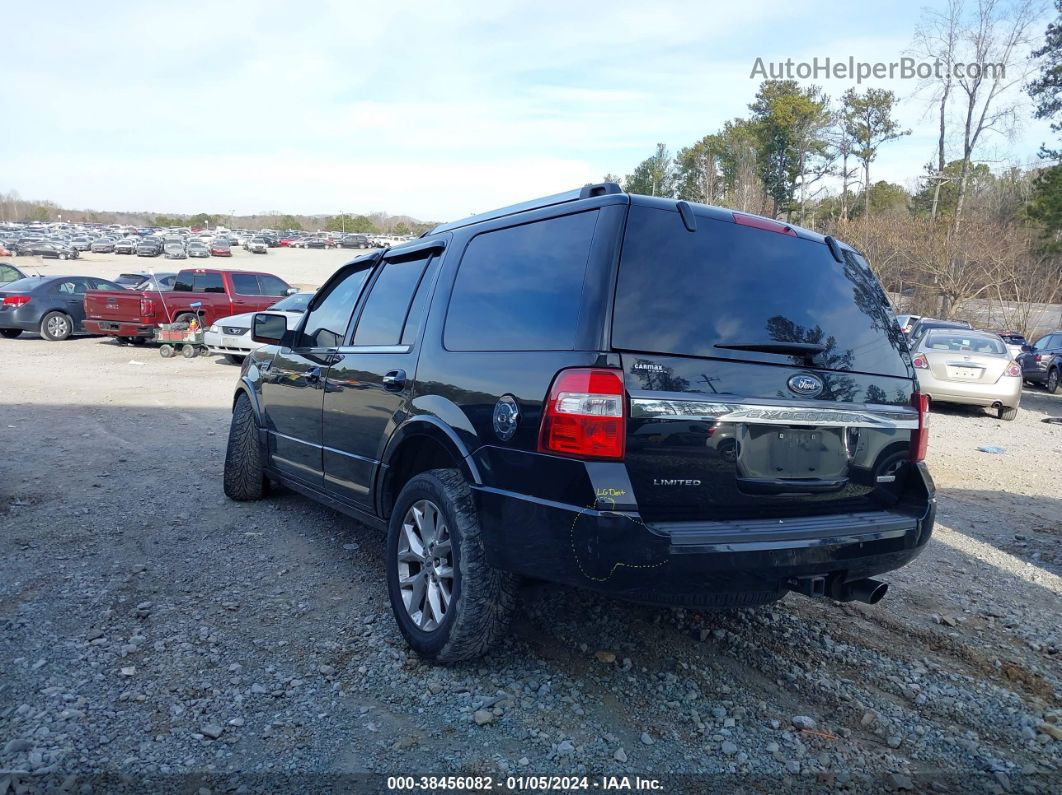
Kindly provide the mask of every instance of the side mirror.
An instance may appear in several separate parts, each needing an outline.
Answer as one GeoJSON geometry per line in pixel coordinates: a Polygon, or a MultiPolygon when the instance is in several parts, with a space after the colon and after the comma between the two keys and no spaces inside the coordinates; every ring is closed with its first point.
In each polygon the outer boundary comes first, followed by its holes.
{"type": "Polygon", "coordinates": [[[284,293],[288,296],[298,293],[298,289],[294,287],[289,287],[284,293]]]}
{"type": "Polygon", "coordinates": [[[252,329],[252,341],[268,345],[281,345],[287,330],[287,320],[284,315],[273,313],[256,313],[253,318],[252,329]]]}

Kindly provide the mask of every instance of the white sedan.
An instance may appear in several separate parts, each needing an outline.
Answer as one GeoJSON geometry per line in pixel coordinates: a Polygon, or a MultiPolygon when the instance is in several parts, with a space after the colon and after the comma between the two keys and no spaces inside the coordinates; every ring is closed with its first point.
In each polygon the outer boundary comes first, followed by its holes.
{"type": "MultiPolygon", "coordinates": [[[[248,354],[262,345],[251,340],[250,329],[255,313],[246,313],[217,320],[204,334],[204,341],[211,353],[225,356],[228,361],[235,364],[241,363],[248,354]]],[[[282,314],[286,317],[288,329],[294,328],[298,323],[314,293],[310,292],[298,292],[280,300],[266,311],[282,314]]]]}

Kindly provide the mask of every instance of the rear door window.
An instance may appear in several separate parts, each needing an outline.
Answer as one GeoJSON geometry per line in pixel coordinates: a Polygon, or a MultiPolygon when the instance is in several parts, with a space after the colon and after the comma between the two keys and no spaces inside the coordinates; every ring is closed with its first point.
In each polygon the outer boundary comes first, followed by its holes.
{"type": "Polygon", "coordinates": [[[435,256],[429,262],[421,279],[407,315],[400,342],[404,345],[415,345],[419,330],[423,323],[428,306],[435,273],[441,261],[440,257],[435,256]]]}
{"type": "Polygon", "coordinates": [[[827,350],[813,360],[818,368],[908,377],[909,372],[901,354],[906,348],[885,294],[863,258],[846,251],[843,264],[836,261],[823,243],[698,216],[696,232],[688,232],[676,212],[634,205],[630,209],[621,258],[613,319],[612,341],[615,348],[678,355],[792,364],[792,357],[783,354],[733,350],[719,346],[769,344],[773,341],[824,344],[827,350]]]}
{"type": "Polygon", "coordinates": [[[358,322],[353,341],[354,346],[377,345],[395,345],[399,343],[414,292],[425,270],[427,258],[385,262],[381,271],[373,284],[358,322]]]}
{"type": "Polygon", "coordinates": [[[589,211],[483,233],[472,239],[462,257],[448,308],[444,334],[445,348],[458,351],[572,350],[580,318],[584,280],[599,211],[589,211]]]}
{"type": "Polygon", "coordinates": [[[193,282],[195,292],[216,293],[225,293],[225,288],[222,274],[218,273],[196,273],[193,282]]]}
{"type": "Polygon", "coordinates": [[[234,291],[238,294],[243,295],[260,295],[261,291],[258,277],[253,274],[231,274],[234,291]]]}
{"type": "Polygon", "coordinates": [[[123,288],[116,284],[102,279],[93,278],[88,280],[89,289],[104,291],[121,291],[123,288]]]}

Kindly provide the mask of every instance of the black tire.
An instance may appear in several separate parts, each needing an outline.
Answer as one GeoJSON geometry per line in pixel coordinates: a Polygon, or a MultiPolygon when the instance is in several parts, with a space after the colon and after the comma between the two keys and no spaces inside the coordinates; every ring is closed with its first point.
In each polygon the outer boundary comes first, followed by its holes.
{"type": "Polygon", "coordinates": [[[1018,407],[1010,407],[1002,406],[997,409],[997,415],[1000,420],[1008,421],[1012,421],[1017,418],[1018,411],[1018,407]]]}
{"type": "Polygon", "coordinates": [[[114,341],[119,345],[125,345],[130,343],[130,338],[125,336],[115,336],[114,341]]]}
{"type": "Polygon", "coordinates": [[[1052,394],[1056,393],[1059,385],[1059,372],[1057,368],[1052,368],[1049,372],[1045,381],[1045,388],[1048,393],[1052,394]]]}
{"type": "Polygon", "coordinates": [[[233,409],[224,467],[223,485],[226,496],[235,501],[249,501],[261,499],[267,493],[267,482],[263,468],[263,457],[253,410],[246,394],[240,394],[233,409]]]}
{"type": "Polygon", "coordinates": [[[137,346],[141,346],[146,345],[147,339],[142,337],[131,337],[127,339],[132,345],[137,346]]]}
{"type": "MultiPolygon", "coordinates": [[[[422,658],[439,663],[451,663],[477,658],[484,654],[505,635],[516,603],[518,580],[513,574],[492,568],[487,564],[481,538],[481,529],[468,485],[458,471],[451,469],[436,469],[416,475],[402,488],[390,518],[386,554],[389,599],[399,628],[409,646],[422,658]],[[426,501],[437,507],[440,521],[445,522],[450,548],[447,559],[452,570],[452,585],[442,620],[430,629],[422,629],[414,619],[403,600],[399,569],[400,540],[404,537],[403,524],[413,505],[426,501]]],[[[408,563],[410,567],[419,566],[419,575],[428,576],[426,567],[408,563]]]]}
{"type": "Polygon", "coordinates": [[[195,346],[186,344],[182,346],[181,353],[182,356],[187,359],[195,358],[198,352],[195,346]]]}
{"type": "Polygon", "coordinates": [[[236,365],[242,365],[245,359],[244,355],[225,354],[225,359],[230,363],[236,365]]]}
{"type": "Polygon", "coordinates": [[[174,321],[176,323],[182,323],[189,324],[194,320],[199,320],[196,314],[188,312],[178,314],[174,321]]]}
{"type": "Polygon", "coordinates": [[[45,339],[52,341],[61,341],[70,337],[73,332],[74,325],[71,317],[63,312],[55,311],[46,313],[41,321],[40,328],[40,335],[45,339]]]}
{"type": "Polygon", "coordinates": [[[22,333],[22,329],[0,329],[0,336],[5,338],[12,339],[19,337],[22,333]]]}

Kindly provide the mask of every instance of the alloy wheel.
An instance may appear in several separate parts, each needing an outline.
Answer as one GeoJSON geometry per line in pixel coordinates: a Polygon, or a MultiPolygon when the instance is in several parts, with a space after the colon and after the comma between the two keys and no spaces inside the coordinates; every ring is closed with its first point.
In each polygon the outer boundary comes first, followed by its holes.
{"type": "Polygon", "coordinates": [[[403,520],[397,551],[397,561],[399,585],[405,609],[416,626],[424,632],[434,631],[441,625],[450,606],[453,593],[454,579],[453,553],[450,533],[445,516],[431,500],[419,500],[410,507],[403,520]]]}
{"type": "Polygon", "coordinates": [[[48,319],[47,327],[50,334],[55,337],[60,337],[65,336],[68,332],[68,324],[65,318],[58,316],[54,316],[48,319]]]}

